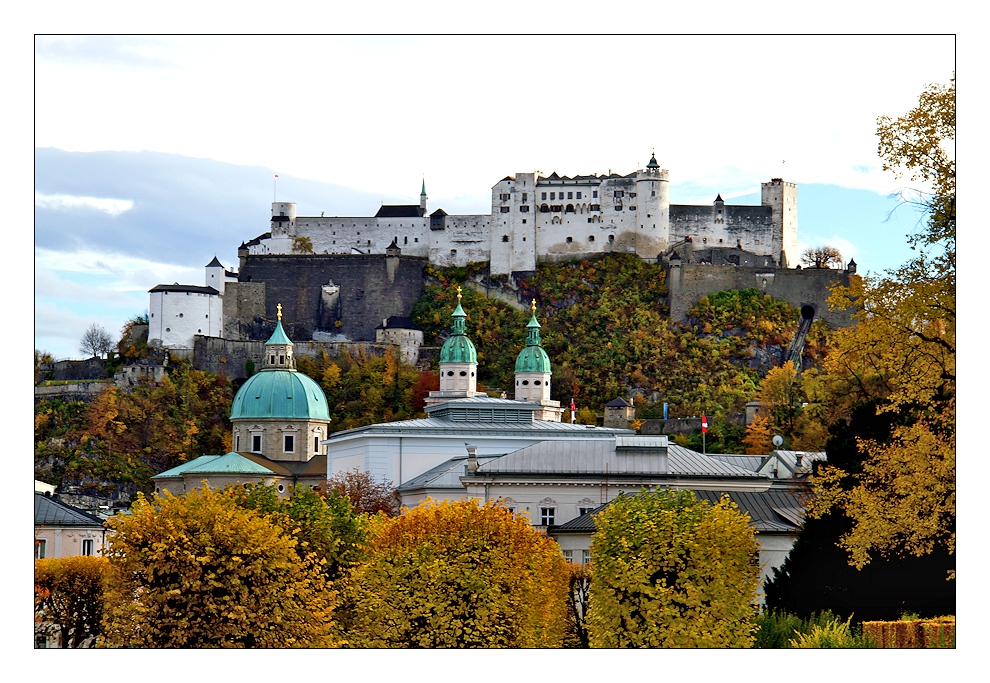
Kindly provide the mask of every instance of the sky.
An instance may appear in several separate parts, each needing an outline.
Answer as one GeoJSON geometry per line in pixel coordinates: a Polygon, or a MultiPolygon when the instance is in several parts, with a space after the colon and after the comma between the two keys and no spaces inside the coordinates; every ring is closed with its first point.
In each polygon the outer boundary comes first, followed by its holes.
{"type": "Polygon", "coordinates": [[[799,184],[799,235],[803,246],[833,244],[864,271],[880,272],[909,258],[905,236],[918,220],[889,198],[908,182],[882,170],[875,135],[877,115],[900,115],[913,106],[926,83],[947,82],[955,70],[954,37],[926,37],[927,51],[916,52],[916,36],[691,36],[389,36],[37,36],[34,43],[35,346],[62,358],[82,358],[77,342],[94,321],[116,336],[125,321],[148,308],[148,289],[161,283],[203,284],[203,266],[216,255],[227,267],[236,267],[236,246],[266,231],[272,197],[297,202],[300,215],[372,215],[380,203],[416,202],[424,178],[431,204],[452,213],[488,213],[491,186],[507,174],[534,170],[565,175],[632,171],[645,165],[652,152],[670,173],[672,202],[707,204],[719,193],[730,203],[759,204],[759,184],[777,176],[799,184]],[[893,69],[890,54],[901,55],[893,69]]]}

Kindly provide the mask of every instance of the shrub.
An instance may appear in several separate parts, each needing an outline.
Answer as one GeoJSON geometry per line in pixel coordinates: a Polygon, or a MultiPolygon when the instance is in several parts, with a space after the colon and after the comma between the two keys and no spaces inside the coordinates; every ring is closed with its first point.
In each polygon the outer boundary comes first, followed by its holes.
{"type": "Polygon", "coordinates": [[[38,633],[48,637],[57,634],[60,648],[77,648],[85,645],[103,632],[101,625],[107,564],[107,559],[100,557],[80,556],[74,557],[41,559],[35,561],[35,598],[36,626],[38,633]]]}

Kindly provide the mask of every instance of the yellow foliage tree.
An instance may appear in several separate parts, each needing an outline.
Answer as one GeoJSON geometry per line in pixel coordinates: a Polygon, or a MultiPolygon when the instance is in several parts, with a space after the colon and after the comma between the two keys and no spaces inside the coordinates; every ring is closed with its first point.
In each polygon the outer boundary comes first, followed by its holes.
{"type": "Polygon", "coordinates": [[[590,647],[608,648],[683,647],[748,647],[753,643],[755,629],[753,605],[759,578],[757,542],[747,516],[725,497],[716,506],[696,499],[692,491],[643,493],[619,497],[596,516],[592,545],[590,605],[587,621],[590,647]]]}
{"type": "Polygon", "coordinates": [[[955,538],[955,280],[955,172],[954,153],[955,93],[954,78],[947,86],[931,85],[921,94],[918,106],[899,118],[881,117],[877,123],[884,168],[908,174],[926,185],[915,193],[928,215],[927,226],[909,240],[920,255],[882,277],[863,278],[835,291],[829,303],[838,309],[855,305],[857,325],[839,332],[825,363],[824,380],[834,403],[833,415],[846,418],[857,404],[876,404],[878,413],[891,412],[895,418],[889,440],[858,440],[863,459],[860,471],[845,471],[833,466],[823,468],[815,478],[816,497],[808,511],[816,517],[838,508],[851,518],[854,527],[839,543],[849,551],[851,564],[860,568],[870,562],[871,553],[926,555],[938,546],[953,553],[955,538]]]}
{"type": "Polygon", "coordinates": [[[437,502],[429,500],[393,519],[378,517],[372,526],[367,559],[351,573],[344,592],[349,613],[345,630],[349,644],[364,647],[560,647],[568,631],[569,574],[558,545],[521,518],[492,503],[480,505],[475,501],[437,502]]]}
{"type": "Polygon", "coordinates": [[[297,540],[269,515],[243,508],[239,503],[240,494],[233,489],[218,492],[205,487],[181,497],[138,498],[129,514],[111,517],[108,556],[111,565],[102,644],[109,647],[333,647],[331,613],[336,595],[328,589],[316,555],[297,553],[297,540]]]}
{"type": "Polygon", "coordinates": [[[100,557],[80,556],[76,557],[40,559],[35,561],[35,596],[36,630],[45,636],[57,635],[60,648],[77,648],[88,643],[100,634],[104,600],[105,579],[108,568],[107,559],[100,557]]]}

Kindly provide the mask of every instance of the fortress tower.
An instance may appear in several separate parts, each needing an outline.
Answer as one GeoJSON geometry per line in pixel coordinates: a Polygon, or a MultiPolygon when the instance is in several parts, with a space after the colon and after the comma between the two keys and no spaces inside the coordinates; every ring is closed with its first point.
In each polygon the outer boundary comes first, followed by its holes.
{"type": "Polygon", "coordinates": [[[660,168],[654,152],[645,170],[638,171],[636,175],[636,217],[637,227],[635,249],[637,256],[644,259],[654,259],[666,250],[670,242],[669,215],[669,185],[668,170],[660,168]]]}
{"type": "Polygon", "coordinates": [[[292,202],[272,202],[271,231],[271,252],[276,253],[292,253],[292,243],[296,235],[296,204],[292,202]]]}
{"type": "Polygon", "coordinates": [[[778,262],[781,267],[792,268],[796,266],[799,260],[798,237],[797,187],[795,183],[786,182],[779,178],[773,178],[770,182],[762,183],[761,201],[762,205],[771,207],[772,211],[771,221],[773,226],[772,249],[771,254],[778,262]]]}

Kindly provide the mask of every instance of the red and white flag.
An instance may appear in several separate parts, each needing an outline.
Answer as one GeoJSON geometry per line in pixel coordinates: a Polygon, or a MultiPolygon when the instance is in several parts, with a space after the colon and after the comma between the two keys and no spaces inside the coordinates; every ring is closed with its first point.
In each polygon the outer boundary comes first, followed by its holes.
{"type": "Polygon", "coordinates": [[[702,420],[701,424],[703,433],[706,433],[708,429],[708,423],[707,418],[704,413],[702,416],[702,420]]]}
{"type": "Polygon", "coordinates": [[[277,178],[278,176],[278,174],[275,174],[274,177],[277,178]]]}

